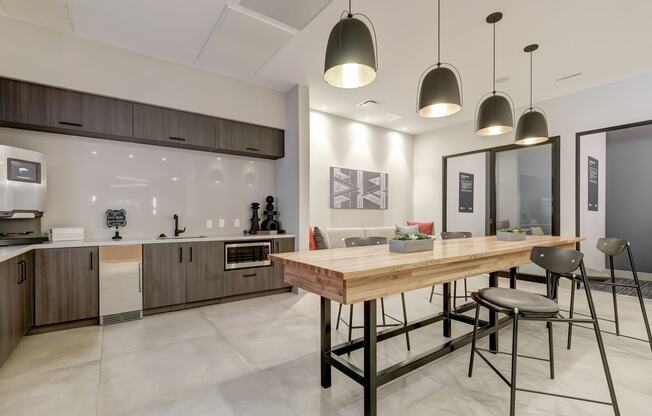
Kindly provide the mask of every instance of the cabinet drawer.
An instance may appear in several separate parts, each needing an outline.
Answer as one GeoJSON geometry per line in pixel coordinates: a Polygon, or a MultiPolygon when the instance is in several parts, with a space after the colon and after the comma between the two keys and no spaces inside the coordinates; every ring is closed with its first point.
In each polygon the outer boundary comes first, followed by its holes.
{"type": "Polygon", "coordinates": [[[224,275],[224,296],[230,296],[274,289],[274,267],[262,267],[260,268],[254,268],[230,271],[226,271],[224,275]]]}

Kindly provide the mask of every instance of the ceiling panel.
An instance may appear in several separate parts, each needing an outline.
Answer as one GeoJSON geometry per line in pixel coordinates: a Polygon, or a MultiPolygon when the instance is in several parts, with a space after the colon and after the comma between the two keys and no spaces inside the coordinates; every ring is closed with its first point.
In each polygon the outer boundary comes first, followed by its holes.
{"type": "Polygon", "coordinates": [[[256,74],[261,66],[274,57],[281,48],[291,40],[294,34],[280,26],[273,24],[249,13],[244,9],[239,9],[228,7],[219,23],[205,45],[196,62],[203,68],[225,74],[239,77],[256,74]]]}
{"type": "Polygon", "coordinates": [[[299,30],[303,30],[332,0],[276,0],[272,1],[268,0],[241,0],[240,4],[245,7],[283,23],[299,30]]]}
{"type": "Polygon", "coordinates": [[[45,26],[60,31],[71,31],[72,29],[65,0],[2,0],[2,5],[6,13],[12,17],[45,26]]]}
{"type": "Polygon", "coordinates": [[[75,31],[77,35],[145,54],[185,64],[193,64],[202,46],[214,27],[226,5],[237,2],[237,0],[194,0],[190,2],[182,0],[67,0],[75,31]]]}

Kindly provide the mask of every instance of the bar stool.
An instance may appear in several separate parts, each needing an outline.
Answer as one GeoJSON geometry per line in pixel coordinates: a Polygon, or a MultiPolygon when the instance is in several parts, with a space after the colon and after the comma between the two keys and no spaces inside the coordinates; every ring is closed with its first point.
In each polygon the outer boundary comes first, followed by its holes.
{"type": "MultiPolygon", "coordinates": [[[[442,240],[458,239],[465,238],[472,238],[472,232],[442,232],[441,235],[442,240]]],[[[463,298],[468,301],[467,280],[465,277],[464,282],[464,296],[457,296],[457,280],[453,282],[453,307],[456,308],[456,300],[459,298],[463,298]]],[[[429,302],[432,303],[432,299],[435,294],[442,296],[444,294],[435,293],[435,287],[433,284],[431,291],[430,298],[429,302]]]]}
{"type": "MultiPolygon", "coordinates": [[[[645,304],[640,283],[635,266],[631,249],[631,245],[627,240],[615,238],[599,238],[596,248],[608,256],[609,260],[610,272],[611,281],[589,277],[589,283],[594,284],[610,286],[612,290],[615,328],[615,335],[620,336],[620,330],[616,289],[619,287],[634,288],[636,289],[647,334],[647,340],[652,350],[652,334],[646,311],[645,304]],[[614,263],[614,257],[623,253],[626,250],[635,284],[624,284],[616,282],[614,263]]],[[[572,279],[569,318],[574,317],[574,309],[576,285],[578,279],[572,279]]],[[[569,323],[567,345],[567,349],[571,350],[572,334],[573,325],[569,323]]]]}
{"type": "MultiPolygon", "coordinates": [[[[407,317],[405,295],[401,292],[401,297],[403,317],[403,321],[385,313],[384,297],[380,297],[382,323],[376,327],[384,328],[402,325],[407,325],[407,317]],[[391,319],[394,323],[387,323],[387,318],[391,319]]],[[[355,247],[360,247],[378,245],[383,245],[389,243],[386,237],[351,237],[344,240],[346,248],[355,247]]],[[[353,305],[349,305],[349,321],[347,322],[341,318],[343,304],[339,304],[336,327],[337,331],[339,328],[340,321],[348,327],[348,341],[352,341],[352,329],[362,329],[364,326],[353,326],[353,305]]],[[[409,351],[411,347],[410,344],[409,332],[405,333],[407,349],[409,351]]]]}
{"type": "MultiPolygon", "coordinates": [[[[510,416],[515,416],[515,405],[516,391],[528,392],[613,406],[615,416],[620,415],[614,388],[590,288],[588,284],[582,253],[574,250],[555,247],[534,247],[531,253],[531,261],[546,270],[547,280],[570,276],[579,268],[582,282],[585,283],[587,300],[590,312],[590,319],[563,318],[559,314],[559,306],[555,301],[545,296],[514,289],[491,287],[472,293],[472,298],[477,302],[468,375],[472,377],[474,358],[477,353],[489,366],[511,388],[510,403],[510,416]],[[550,370],[550,377],[554,379],[553,331],[552,322],[593,324],[593,326],[610,394],[611,402],[607,402],[578,397],[525,389],[517,387],[517,357],[541,359],[534,357],[518,355],[518,323],[522,320],[548,322],[549,351],[550,370]],[[482,306],[494,312],[504,313],[512,319],[512,352],[511,379],[507,379],[480,351],[476,346],[480,307],[482,306]]],[[[548,295],[552,293],[551,285],[548,285],[548,295]]]]}

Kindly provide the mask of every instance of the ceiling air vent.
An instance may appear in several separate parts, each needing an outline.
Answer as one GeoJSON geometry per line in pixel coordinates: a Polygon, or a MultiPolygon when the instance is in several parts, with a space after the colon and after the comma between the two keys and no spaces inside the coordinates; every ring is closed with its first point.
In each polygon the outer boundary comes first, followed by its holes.
{"type": "Polygon", "coordinates": [[[384,103],[381,102],[376,100],[370,99],[365,101],[364,101],[356,105],[359,108],[367,110],[374,110],[384,104],[384,103]]]}

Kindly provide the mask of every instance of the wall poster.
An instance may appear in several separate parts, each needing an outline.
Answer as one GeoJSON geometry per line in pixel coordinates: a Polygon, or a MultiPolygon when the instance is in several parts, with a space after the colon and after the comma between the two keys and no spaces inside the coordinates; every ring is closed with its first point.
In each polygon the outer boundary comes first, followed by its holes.
{"type": "Polygon", "coordinates": [[[386,173],[365,171],[361,170],[332,167],[330,169],[330,207],[334,209],[373,209],[384,210],[388,209],[388,174],[386,173]]]}
{"type": "Polygon", "coordinates": [[[473,213],[474,207],[473,203],[474,197],[474,175],[472,174],[460,172],[459,175],[459,213],[473,213]]]}
{"type": "Polygon", "coordinates": [[[599,209],[598,203],[599,193],[599,167],[598,160],[589,156],[588,159],[588,184],[587,188],[588,192],[588,211],[598,211],[599,209]]]}

